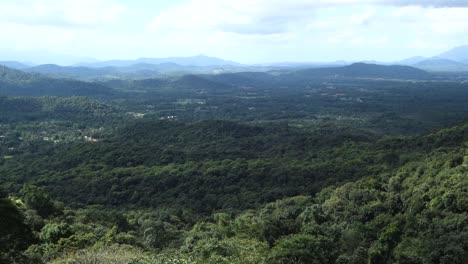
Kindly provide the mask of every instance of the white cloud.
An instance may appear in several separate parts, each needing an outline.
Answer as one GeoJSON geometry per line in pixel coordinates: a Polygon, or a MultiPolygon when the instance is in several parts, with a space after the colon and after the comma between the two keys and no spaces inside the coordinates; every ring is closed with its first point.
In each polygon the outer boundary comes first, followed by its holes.
{"type": "MultiPolygon", "coordinates": [[[[149,29],[160,32],[201,32],[205,31],[218,32],[228,32],[240,34],[253,34],[264,35],[281,34],[315,23],[325,26],[329,26],[315,19],[316,13],[329,8],[366,7],[368,11],[352,14],[350,19],[341,22],[362,25],[367,25],[378,20],[383,21],[386,14],[378,14],[373,12],[371,7],[394,6],[389,8],[397,9],[396,17],[402,20],[397,22],[426,22],[435,19],[439,22],[439,17],[446,16],[450,21],[453,14],[460,18],[456,23],[455,28],[466,21],[467,9],[459,7],[468,6],[468,1],[441,1],[433,0],[426,1],[404,0],[314,0],[299,0],[282,1],[276,0],[239,0],[235,1],[223,0],[190,0],[154,17],[149,25],[149,29]],[[428,17],[420,17],[422,12],[428,17]]],[[[340,26],[348,27],[348,24],[341,24],[340,26]]],[[[444,29],[450,31],[453,27],[444,29]]],[[[339,17],[333,19],[344,20],[339,17]]]]}
{"type": "Polygon", "coordinates": [[[231,1],[221,0],[193,0],[186,3],[168,10],[153,19],[150,24],[151,29],[160,31],[181,30],[195,31],[208,29],[218,31],[229,32],[243,34],[274,34],[286,32],[288,27],[296,25],[300,21],[309,19],[313,17],[314,9],[318,4],[310,1],[297,1],[293,4],[284,1],[270,0],[271,1],[261,0],[254,1],[246,0],[231,1]]]}
{"type": "Polygon", "coordinates": [[[468,7],[468,1],[464,0],[384,0],[382,1],[378,1],[383,3],[392,5],[411,6],[433,7],[439,8],[440,7],[444,8],[447,7],[468,7]]]}
{"type": "Polygon", "coordinates": [[[17,0],[15,1],[0,1],[0,21],[37,26],[42,26],[42,25],[59,27],[82,26],[98,26],[104,24],[113,22],[124,11],[126,7],[111,0],[17,0]]]}
{"type": "MultiPolygon", "coordinates": [[[[374,59],[387,59],[393,56],[428,55],[454,46],[468,43],[468,30],[467,1],[457,1],[363,0],[187,0],[156,11],[149,9],[136,12],[134,4],[127,0],[26,0],[0,1],[0,33],[3,37],[0,43],[0,49],[40,50],[101,58],[131,58],[141,56],[152,56],[191,55],[201,53],[247,62],[283,60],[312,60],[360,58],[364,55],[374,59]]],[[[140,10],[146,5],[138,2],[140,10]]]]}

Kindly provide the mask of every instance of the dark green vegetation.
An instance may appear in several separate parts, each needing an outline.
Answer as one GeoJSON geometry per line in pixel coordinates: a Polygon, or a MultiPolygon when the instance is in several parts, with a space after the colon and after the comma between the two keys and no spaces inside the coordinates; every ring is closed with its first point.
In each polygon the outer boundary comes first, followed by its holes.
{"type": "Polygon", "coordinates": [[[0,215],[0,263],[402,263],[466,263],[468,259],[468,110],[468,88],[462,75],[432,75],[410,67],[356,64],[337,68],[209,75],[183,75],[156,79],[107,81],[97,84],[64,79],[54,79],[4,68],[0,81],[11,86],[0,86],[7,96],[0,97],[0,215]],[[77,83],[90,89],[90,97],[81,97],[77,83]],[[41,81],[51,84],[52,90],[42,88],[41,81]],[[17,89],[29,97],[19,96],[17,89]]]}

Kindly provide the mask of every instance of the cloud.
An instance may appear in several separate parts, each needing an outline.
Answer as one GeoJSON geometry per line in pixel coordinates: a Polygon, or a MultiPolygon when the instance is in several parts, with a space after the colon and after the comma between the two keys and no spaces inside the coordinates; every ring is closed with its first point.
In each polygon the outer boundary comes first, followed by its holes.
{"type": "Polygon", "coordinates": [[[105,0],[26,0],[0,1],[0,33],[3,37],[0,43],[0,49],[39,50],[81,56],[93,56],[101,59],[168,56],[175,55],[183,56],[203,53],[243,62],[279,61],[284,60],[328,60],[358,58],[363,59],[388,59],[395,56],[432,55],[454,46],[468,43],[468,1],[454,1],[366,0],[188,0],[166,4],[162,7],[155,1],[105,0]]]}
{"type": "Polygon", "coordinates": [[[468,1],[464,0],[411,0],[385,0],[380,2],[391,5],[404,6],[418,6],[425,7],[446,8],[467,7],[468,7],[468,1]]]}
{"type": "MultiPolygon", "coordinates": [[[[149,24],[149,28],[158,31],[188,31],[192,32],[206,30],[254,35],[264,35],[281,34],[287,32],[292,28],[300,27],[309,23],[313,20],[317,12],[322,12],[323,9],[338,8],[355,8],[367,6],[381,7],[385,6],[398,7],[420,7],[426,9],[438,9],[468,7],[468,1],[448,0],[443,1],[435,0],[420,1],[410,0],[294,0],[287,1],[279,0],[239,0],[235,1],[221,0],[190,0],[167,10],[163,13],[155,16],[149,24]]],[[[358,14],[352,18],[360,21],[361,25],[371,23],[380,17],[365,13],[363,17],[356,17],[364,14],[358,14]]]]}
{"type": "Polygon", "coordinates": [[[88,27],[97,26],[113,22],[121,13],[125,11],[125,6],[117,3],[111,0],[19,0],[15,1],[0,1],[0,21],[12,23],[39,26],[70,27],[88,27]]]}
{"type": "Polygon", "coordinates": [[[169,9],[153,18],[149,26],[152,30],[164,31],[179,30],[196,31],[200,29],[209,29],[215,31],[254,35],[265,35],[280,34],[286,32],[290,29],[296,27],[306,24],[314,18],[318,9],[326,7],[335,7],[360,3],[367,3],[372,1],[354,0],[318,0],[314,1],[306,0],[294,0],[290,1],[276,0],[239,0],[235,1],[221,0],[191,0],[169,9]]]}

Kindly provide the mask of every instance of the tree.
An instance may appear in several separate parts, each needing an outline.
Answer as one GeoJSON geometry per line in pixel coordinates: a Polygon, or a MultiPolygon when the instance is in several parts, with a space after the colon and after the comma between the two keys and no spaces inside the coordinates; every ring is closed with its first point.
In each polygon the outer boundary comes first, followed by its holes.
{"type": "Polygon", "coordinates": [[[53,202],[46,191],[42,188],[29,184],[25,184],[20,191],[23,200],[27,206],[37,211],[40,216],[46,218],[51,215],[57,212],[57,208],[55,207],[53,202]]]}
{"type": "Polygon", "coordinates": [[[25,218],[17,206],[8,198],[4,192],[0,190],[0,263],[15,263],[15,261],[21,261],[21,251],[27,248],[28,245],[32,243],[33,239],[33,235],[31,230],[25,223],[25,218]]]}
{"type": "Polygon", "coordinates": [[[320,264],[333,263],[337,257],[338,249],[331,239],[324,236],[315,236],[304,234],[299,234],[297,235],[293,235],[281,240],[279,240],[271,252],[271,263],[279,263],[277,264],[289,263],[320,264]]]}

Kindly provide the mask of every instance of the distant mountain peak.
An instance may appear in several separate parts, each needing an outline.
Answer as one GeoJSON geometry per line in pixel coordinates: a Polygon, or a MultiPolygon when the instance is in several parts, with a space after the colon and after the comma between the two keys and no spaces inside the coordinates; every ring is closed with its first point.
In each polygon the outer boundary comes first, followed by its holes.
{"type": "Polygon", "coordinates": [[[464,63],[468,63],[468,45],[462,45],[451,49],[436,56],[438,57],[448,59],[455,61],[464,63]]]}
{"type": "Polygon", "coordinates": [[[422,61],[426,60],[428,58],[421,56],[414,56],[409,58],[396,62],[396,64],[405,65],[413,65],[422,61]]]}
{"type": "Polygon", "coordinates": [[[432,57],[425,60],[419,62],[413,65],[415,67],[426,70],[430,71],[447,72],[453,72],[468,71],[468,65],[465,64],[461,62],[445,58],[437,57],[432,57]]]}

